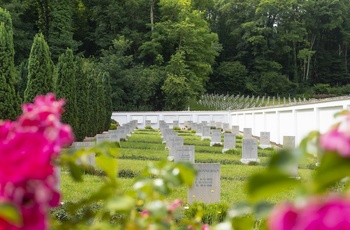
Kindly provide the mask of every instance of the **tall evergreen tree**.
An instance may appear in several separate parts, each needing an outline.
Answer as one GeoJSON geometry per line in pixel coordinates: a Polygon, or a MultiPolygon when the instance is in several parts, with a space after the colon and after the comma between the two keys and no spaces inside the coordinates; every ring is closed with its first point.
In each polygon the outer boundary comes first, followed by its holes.
{"type": "Polygon", "coordinates": [[[87,133],[89,137],[91,137],[95,136],[98,132],[98,122],[97,122],[99,118],[97,111],[98,102],[97,97],[97,81],[96,79],[98,75],[97,73],[91,65],[92,65],[90,62],[89,64],[86,68],[88,76],[89,93],[88,98],[89,103],[88,104],[88,110],[90,114],[89,115],[88,120],[87,133]]]}
{"type": "Polygon", "coordinates": [[[105,131],[109,130],[112,113],[112,101],[111,97],[112,93],[112,89],[110,81],[110,77],[108,73],[106,71],[104,74],[103,72],[102,78],[104,86],[105,105],[106,114],[105,119],[104,129],[105,131]]]}
{"type": "Polygon", "coordinates": [[[53,75],[54,66],[50,56],[49,48],[45,40],[43,35],[40,33],[35,36],[33,44],[31,50],[28,63],[28,77],[27,86],[24,95],[24,101],[29,102],[33,100],[36,95],[42,94],[42,95],[53,91],[54,87],[53,75]]]}
{"type": "Polygon", "coordinates": [[[78,141],[82,141],[88,134],[89,117],[92,111],[88,110],[89,103],[90,103],[88,99],[89,93],[89,85],[88,76],[84,70],[84,59],[77,57],[76,60],[76,91],[77,113],[77,117],[78,123],[76,131],[75,129],[76,140],[78,141]]]}
{"type": "Polygon", "coordinates": [[[1,8],[0,9],[0,72],[0,119],[15,119],[19,113],[20,109],[20,101],[15,90],[16,77],[14,65],[14,50],[13,39],[12,22],[11,17],[9,12],[1,8]]]}
{"type": "Polygon", "coordinates": [[[99,73],[97,79],[96,78],[97,84],[97,101],[96,112],[97,116],[96,123],[98,124],[97,131],[98,129],[98,133],[102,133],[104,131],[106,114],[105,99],[105,95],[103,82],[102,73],[99,73]]]}
{"type": "Polygon", "coordinates": [[[57,81],[56,90],[57,98],[63,98],[67,101],[64,107],[65,111],[62,116],[62,121],[68,124],[72,127],[74,134],[77,129],[77,123],[78,125],[77,116],[76,91],[76,82],[75,78],[76,68],[73,53],[71,49],[67,49],[66,52],[60,55],[58,60],[57,69],[57,81]]]}

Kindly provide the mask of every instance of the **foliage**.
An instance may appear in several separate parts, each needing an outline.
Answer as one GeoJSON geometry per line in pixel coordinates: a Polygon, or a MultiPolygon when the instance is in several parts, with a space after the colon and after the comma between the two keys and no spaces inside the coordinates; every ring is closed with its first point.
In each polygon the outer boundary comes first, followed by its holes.
{"type": "MultiPolygon", "coordinates": [[[[78,111],[77,105],[76,88],[76,64],[74,58],[73,52],[71,49],[67,49],[64,53],[60,55],[58,59],[57,70],[57,77],[56,88],[55,93],[56,91],[57,98],[62,98],[66,100],[66,103],[64,107],[65,112],[62,116],[62,122],[69,124],[72,128],[74,133],[78,128],[78,123],[79,121],[77,117],[78,111]]],[[[79,137],[80,141],[83,137],[79,137]]]]}
{"type": "Polygon", "coordinates": [[[49,92],[53,92],[54,88],[54,81],[53,77],[54,71],[54,66],[50,56],[49,48],[42,34],[37,34],[34,39],[31,50],[28,63],[28,78],[27,85],[26,89],[24,93],[24,102],[29,102],[33,100],[36,95],[43,95],[49,92]]]}
{"type": "Polygon", "coordinates": [[[112,109],[112,101],[111,97],[112,93],[112,89],[110,81],[110,77],[108,73],[104,73],[102,76],[103,86],[104,90],[104,94],[105,108],[106,112],[105,117],[104,130],[106,131],[109,129],[110,123],[111,118],[113,110],[112,109]]]}
{"type": "Polygon", "coordinates": [[[20,100],[15,90],[15,85],[17,82],[15,69],[14,64],[14,48],[13,39],[12,22],[10,14],[7,10],[0,8],[0,72],[0,118],[5,119],[15,119],[19,113],[20,109],[20,100]]]}

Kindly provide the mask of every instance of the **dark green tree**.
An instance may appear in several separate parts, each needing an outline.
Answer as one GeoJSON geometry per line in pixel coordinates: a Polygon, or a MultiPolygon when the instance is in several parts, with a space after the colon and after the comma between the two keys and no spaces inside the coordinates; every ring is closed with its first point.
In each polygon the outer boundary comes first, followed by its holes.
{"type": "Polygon", "coordinates": [[[15,90],[16,79],[16,75],[14,65],[14,52],[13,37],[12,22],[10,14],[7,10],[0,8],[0,72],[0,119],[15,119],[19,113],[20,109],[20,101],[15,90]]]}
{"type": "Polygon", "coordinates": [[[45,40],[43,35],[40,33],[35,36],[33,44],[31,50],[28,63],[28,77],[27,86],[24,95],[24,102],[30,102],[34,99],[36,95],[44,95],[49,92],[53,92],[54,88],[54,82],[53,78],[54,72],[54,66],[50,56],[49,48],[45,40]]]}
{"type": "Polygon", "coordinates": [[[98,73],[96,80],[95,78],[97,85],[97,95],[96,100],[97,98],[96,112],[97,118],[95,122],[96,122],[97,126],[97,131],[98,133],[102,133],[103,132],[105,128],[106,114],[105,93],[104,88],[103,77],[103,73],[98,73]]]}
{"type": "Polygon", "coordinates": [[[106,110],[105,114],[106,114],[105,118],[104,131],[108,131],[110,127],[112,112],[113,112],[112,107],[112,102],[111,97],[112,93],[112,89],[110,81],[110,77],[108,73],[106,72],[104,72],[102,76],[103,86],[104,86],[105,106],[105,110],[106,110]]]}
{"type": "Polygon", "coordinates": [[[73,39],[73,8],[73,4],[71,0],[62,0],[58,1],[52,1],[51,5],[50,18],[50,24],[48,42],[52,55],[52,59],[56,61],[61,53],[65,52],[66,48],[71,48],[74,52],[77,48],[78,43],[73,39]]]}
{"type": "Polygon", "coordinates": [[[84,72],[85,63],[84,59],[80,57],[76,57],[76,76],[75,74],[76,81],[76,93],[77,113],[77,117],[78,123],[77,128],[75,132],[75,134],[77,141],[83,141],[84,139],[88,134],[87,129],[88,131],[89,121],[89,117],[92,111],[87,110],[90,102],[89,101],[89,88],[88,75],[85,70],[84,72]]]}
{"type": "Polygon", "coordinates": [[[98,81],[97,83],[98,74],[96,70],[94,68],[93,63],[89,62],[87,64],[85,68],[88,78],[89,89],[88,94],[88,109],[89,113],[88,120],[87,133],[89,137],[93,137],[98,133],[99,127],[98,121],[100,118],[99,114],[97,113],[98,107],[98,96],[97,87],[98,81]]]}
{"type": "Polygon", "coordinates": [[[57,71],[56,94],[57,98],[63,98],[66,100],[66,104],[64,106],[65,111],[62,116],[62,121],[68,124],[72,127],[74,134],[78,128],[77,104],[76,95],[76,78],[75,80],[76,68],[73,52],[71,49],[67,49],[66,52],[60,55],[58,61],[57,67],[57,71]]]}

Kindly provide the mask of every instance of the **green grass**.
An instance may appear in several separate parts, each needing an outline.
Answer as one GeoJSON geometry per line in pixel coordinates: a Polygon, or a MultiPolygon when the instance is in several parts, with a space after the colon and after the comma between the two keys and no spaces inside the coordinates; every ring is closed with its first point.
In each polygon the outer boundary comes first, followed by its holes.
{"type": "MultiPolygon", "coordinates": [[[[245,185],[249,176],[264,169],[269,160],[269,156],[276,153],[276,149],[272,148],[266,149],[258,149],[258,153],[261,163],[256,165],[245,165],[240,162],[241,156],[241,137],[237,137],[236,142],[237,149],[229,151],[222,155],[222,147],[214,146],[210,147],[210,140],[202,140],[190,131],[184,131],[180,130],[178,135],[184,137],[184,143],[188,145],[195,145],[195,159],[196,163],[221,163],[221,202],[229,205],[246,199],[245,185]]],[[[121,143],[118,156],[118,171],[121,176],[118,180],[120,189],[127,191],[132,190],[132,186],[135,180],[133,177],[138,175],[148,163],[166,159],[168,155],[168,150],[165,150],[165,144],[162,144],[159,130],[137,129],[127,141],[121,143]]],[[[65,170],[61,171],[61,189],[64,202],[70,201],[73,202],[97,190],[102,183],[102,177],[91,175],[84,175],[84,182],[79,183],[73,181],[65,170]]],[[[312,175],[316,158],[310,157],[299,165],[298,175],[301,177],[301,183],[306,183],[312,175]]],[[[293,199],[295,196],[295,191],[291,188],[286,191],[266,200],[273,202],[277,202],[282,200],[293,199]]],[[[187,189],[185,186],[175,187],[169,199],[180,198],[186,202],[187,198],[187,189]]]]}

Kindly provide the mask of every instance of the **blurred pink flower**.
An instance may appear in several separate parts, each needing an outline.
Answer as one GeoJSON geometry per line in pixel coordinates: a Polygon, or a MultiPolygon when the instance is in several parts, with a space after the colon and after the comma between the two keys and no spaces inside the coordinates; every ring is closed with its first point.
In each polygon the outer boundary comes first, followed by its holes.
{"type": "Polygon", "coordinates": [[[325,201],[317,199],[313,199],[307,202],[303,207],[297,208],[290,204],[283,204],[276,207],[272,212],[270,216],[268,221],[269,229],[274,230],[327,230],[331,229],[336,230],[343,230],[350,229],[350,201],[342,198],[330,198],[325,201]]]}
{"type": "Polygon", "coordinates": [[[350,157],[350,137],[345,134],[346,133],[340,132],[337,128],[326,133],[320,137],[320,144],[323,149],[329,151],[334,151],[338,152],[341,156],[348,157],[350,157]]]}
{"type": "Polygon", "coordinates": [[[25,230],[43,230],[48,228],[47,219],[48,208],[58,206],[60,194],[56,189],[57,179],[54,170],[53,160],[65,145],[69,145],[74,139],[70,126],[60,123],[61,115],[63,111],[64,100],[60,100],[56,101],[54,94],[48,94],[45,96],[40,96],[36,97],[33,104],[26,104],[22,106],[23,113],[15,122],[7,121],[0,121],[0,202],[9,201],[16,205],[21,212],[23,224],[20,228],[12,225],[0,218],[0,230],[4,229],[14,230],[18,229],[25,230]]]}
{"type": "Polygon", "coordinates": [[[168,208],[169,211],[173,211],[175,210],[183,204],[183,201],[180,199],[175,199],[170,205],[168,208]]]}

